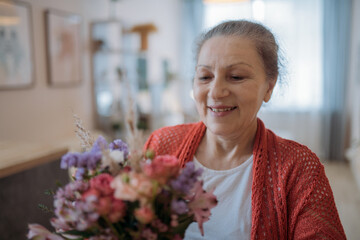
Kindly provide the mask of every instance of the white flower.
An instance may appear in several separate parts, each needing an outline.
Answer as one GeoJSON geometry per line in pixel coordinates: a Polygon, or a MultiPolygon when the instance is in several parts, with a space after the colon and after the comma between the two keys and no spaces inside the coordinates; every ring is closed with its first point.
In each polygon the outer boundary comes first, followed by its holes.
{"type": "Polygon", "coordinates": [[[110,156],[114,162],[119,163],[123,163],[124,161],[124,152],[118,150],[114,150],[110,152],[110,156]]]}

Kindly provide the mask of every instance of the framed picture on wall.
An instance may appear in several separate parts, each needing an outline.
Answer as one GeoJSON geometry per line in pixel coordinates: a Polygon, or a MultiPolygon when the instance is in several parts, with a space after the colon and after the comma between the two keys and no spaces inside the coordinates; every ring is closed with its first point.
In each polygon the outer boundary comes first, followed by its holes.
{"type": "Polygon", "coordinates": [[[0,89],[14,89],[32,87],[34,80],[34,63],[32,33],[32,20],[30,4],[18,1],[0,1],[0,89]]]}
{"type": "Polygon", "coordinates": [[[82,55],[81,42],[82,20],[79,15],[51,9],[45,12],[46,38],[47,49],[48,79],[50,86],[73,86],[81,83],[82,75],[82,55]]]}

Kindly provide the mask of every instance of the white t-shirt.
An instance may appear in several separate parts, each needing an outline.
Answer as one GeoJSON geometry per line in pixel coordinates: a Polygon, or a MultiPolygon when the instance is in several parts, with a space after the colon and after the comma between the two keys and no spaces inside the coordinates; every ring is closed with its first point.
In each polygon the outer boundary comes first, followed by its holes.
{"type": "Polygon", "coordinates": [[[204,180],[204,188],[207,192],[215,187],[214,194],[218,200],[218,205],[214,208],[211,209],[211,219],[203,224],[204,230],[204,237],[202,237],[198,227],[198,223],[194,222],[190,224],[185,233],[185,239],[188,240],[198,239],[217,240],[223,239],[225,240],[242,239],[246,240],[250,239],[251,231],[251,193],[253,156],[240,165],[232,169],[226,170],[213,170],[205,167],[193,157],[196,168],[203,168],[203,173],[201,178],[204,180]]]}

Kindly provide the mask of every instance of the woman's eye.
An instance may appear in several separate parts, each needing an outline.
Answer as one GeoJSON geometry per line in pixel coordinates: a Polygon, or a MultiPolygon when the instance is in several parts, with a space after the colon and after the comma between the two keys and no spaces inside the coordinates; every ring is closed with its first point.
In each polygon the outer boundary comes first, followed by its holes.
{"type": "Polygon", "coordinates": [[[245,77],[234,75],[230,77],[233,79],[236,80],[243,80],[244,78],[245,77]]]}
{"type": "Polygon", "coordinates": [[[199,77],[199,80],[208,80],[212,77],[208,76],[203,76],[199,77]]]}

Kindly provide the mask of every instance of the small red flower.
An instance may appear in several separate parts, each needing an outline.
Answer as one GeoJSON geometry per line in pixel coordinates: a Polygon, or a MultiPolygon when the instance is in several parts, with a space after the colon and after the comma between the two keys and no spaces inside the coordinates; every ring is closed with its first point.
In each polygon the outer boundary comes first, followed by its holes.
{"type": "Polygon", "coordinates": [[[104,173],[95,177],[90,180],[90,187],[95,189],[97,190],[104,196],[112,195],[114,191],[110,186],[111,181],[112,183],[113,178],[112,176],[106,173],[104,173]]]}
{"type": "Polygon", "coordinates": [[[162,155],[160,156],[156,156],[152,162],[148,163],[146,163],[143,167],[144,173],[151,178],[156,180],[164,184],[171,177],[176,177],[178,174],[180,168],[178,159],[176,157],[169,155],[162,155]]]}

